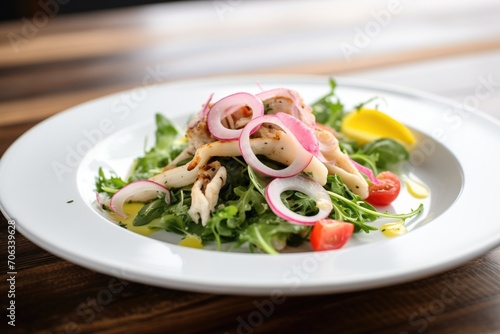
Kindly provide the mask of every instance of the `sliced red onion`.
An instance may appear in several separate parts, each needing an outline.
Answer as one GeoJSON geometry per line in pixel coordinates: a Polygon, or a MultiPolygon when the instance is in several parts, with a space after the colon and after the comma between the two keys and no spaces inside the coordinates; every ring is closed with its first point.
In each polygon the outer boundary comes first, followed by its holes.
{"type": "Polygon", "coordinates": [[[100,207],[104,206],[109,207],[110,198],[108,197],[110,196],[105,193],[102,193],[96,192],[96,200],[100,207]]]}
{"type": "Polygon", "coordinates": [[[328,217],[333,208],[333,205],[327,192],[323,187],[313,180],[303,175],[298,175],[293,177],[287,178],[275,179],[268,184],[265,193],[266,199],[272,211],[278,216],[293,223],[308,225],[314,225],[317,221],[328,217]],[[320,212],[313,216],[305,216],[295,213],[286,206],[281,199],[281,194],[287,190],[292,190],[301,192],[311,197],[316,201],[316,205],[320,212]]]}
{"type": "Polygon", "coordinates": [[[249,107],[252,111],[252,115],[251,119],[264,115],[264,106],[261,100],[254,95],[249,93],[241,92],[240,93],[236,93],[223,98],[214,104],[209,110],[207,118],[207,125],[210,132],[214,137],[220,140],[236,140],[240,135],[243,129],[229,129],[223,126],[221,122],[223,118],[228,116],[227,110],[231,110],[233,112],[245,106],[249,107]]]}
{"type": "Polygon", "coordinates": [[[210,108],[210,103],[214,95],[214,93],[211,93],[209,96],[209,97],[204,105],[202,110],[201,113],[202,116],[205,116],[208,112],[210,108]]]}
{"type": "Polygon", "coordinates": [[[204,105],[202,109],[195,118],[194,118],[189,122],[188,127],[189,128],[193,128],[199,121],[203,119],[208,112],[210,108],[209,107],[211,101],[213,97],[214,93],[212,93],[204,105]]]}
{"type": "Polygon", "coordinates": [[[301,144],[305,149],[313,154],[318,157],[320,153],[319,150],[319,143],[316,137],[313,129],[305,125],[301,120],[283,112],[278,112],[280,113],[275,114],[283,123],[287,127],[288,127],[301,144]]]}
{"type": "Polygon", "coordinates": [[[372,183],[377,185],[381,183],[381,181],[374,176],[373,171],[369,168],[362,165],[358,163],[354,160],[350,158],[350,160],[353,164],[359,171],[367,176],[372,183]]]}
{"type": "Polygon", "coordinates": [[[300,120],[305,123],[305,125],[311,127],[309,128],[314,128],[316,123],[315,118],[311,111],[310,107],[305,106],[302,98],[299,93],[293,90],[285,88],[276,88],[270,90],[264,91],[255,95],[263,101],[275,98],[283,97],[292,100],[293,103],[292,108],[290,111],[292,116],[300,120]]]}
{"type": "Polygon", "coordinates": [[[304,170],[310,163],[313,157],[313,154],[304,149],[300,143],[293,135],[292,131],[275,115],[264,115],[250,121],[242,130],[239,140],[239,150],[246,163],[253,168],[263,174],[274,177],[283,178],[296,175],[304,170]],[[253,151],[250,142],[250,135],[258,129],[262,123],[270,123],[281,127],[284,131],[290,135],[295,144],[296,152],[295,159],[286,168],[277,170],[270,168],[261,162],[253,151]]]}
{"type": "Polygon", "coordinates": [[[123,209],[124,204],[133,197],[134,200],[139,201],[146,201],[152,199],[156,197],[158,193],[165,193],[165,199],[166,203],[170,203],[170,194],[167,188],[153,181],[147,180],[138,180],[127,185],[122,188],[112,196],[111,200],[109,204],[109,208],[115,213],[120,216],[126,218],[127,216],[123,209]]]}

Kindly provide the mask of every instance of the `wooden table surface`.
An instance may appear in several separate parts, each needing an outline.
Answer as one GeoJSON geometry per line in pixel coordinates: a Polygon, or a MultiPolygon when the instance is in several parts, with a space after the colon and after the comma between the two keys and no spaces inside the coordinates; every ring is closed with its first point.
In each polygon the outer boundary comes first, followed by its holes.
{"type": "MultiPolygon", "coordinates": [[[[483,82],[490,82],[491,94],[478,100],[478,108],[500,119],[500,6],[497,1],[362,1],[344,2],[322,1],[222,1],[165,4],[67,16],[57,15],[57,5],[40,10],[34,17],[0,24],[0,156],[23,133],[41,121],[67,108],[91,99],[142,85],[147,73],[155,73],[153,84],[188,78],[251,73],[309,73],[373,79],[420,89],[445,96],[462,104],[483,82]]],[[[122,280],[83,268],[51,254],[16,233],[16,280],[15,284],[16,326],[7,326],[7,219],[1,215],[1,327],[12,333],[377,333],[500,333],[500,247],[454,269],[423,279],[390,287],[347,293],[289,297],[264,316],[256,317],[257,306],[268,296],[237,296],[197,293],[155,287],[122,280]],[[103,303],[102,295],[113,290],[112,299],[103,303]]],[[[499,222],[498,215],[491,216],[499,222]]]]}

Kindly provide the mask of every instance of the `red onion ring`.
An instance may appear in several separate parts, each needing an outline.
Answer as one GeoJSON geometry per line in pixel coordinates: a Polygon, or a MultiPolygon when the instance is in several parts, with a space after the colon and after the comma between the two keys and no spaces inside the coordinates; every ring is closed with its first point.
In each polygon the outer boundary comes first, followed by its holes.
{"type": "Polygon", "coordinates": [[[193,128],[197,123],[203,119],[208,112],[209,111],[209,107],[211,100],[213,97],[214,93],[211,93],[208,99],[201,110],[196,117],[191,120],[188,125],[188,128],[193,128]]]}
{"type": "Polygon", "coordinates": [[[350,158],[349,158],[351,162],[361,173],[365,174],[372,183],[377,185],[382,183],[381,182],[381,181],[375,177],[371,169],[362,165],[358,163],[354,160],[350,158]]]}
{"type": "Polygon", "coordinates": [[[265,197],[272,211],[278,216],[290,222],[305,225],[314,225],[317,221],[328,217],[333,208],[333,205],[327,192],[321,185],[309,178],[302,175],[298,175],[296,176],[287,178],[275,179],[268,184],[265,191],[265,197]],[[309,196],[315,200],[319,211],[315,216],[304,216],[291,211],[282,201],[280,196],[284,191],[292,190],[299,191],[309,196]]]}
{"type": "Polygon", "coordinates": [[[270,90],[264,91],[255,95],[263,101],[275,98],[283,97],[292,100],[293,103],[290,111],[292,116],[302,121],[307,127],[314,128],[316,123],[315,118],[308,107],[304,110],[304,104],[302,98],[298,92],[294,90],[285,88],[276,88],[270,90]]]}
{"type": "Polygon", "coordinates": [[[241,92],[240,93],[236,93],[223,98],[214,104],[209,110],[207,118],[207,125],[210,132],[214,137],[220,140],[236,140],[240,135],[243,129],[229,129],[223,126],[221,122],[223,118],[228,116],[226,112],[230,108],[233,112],[239,109],[236,106],[242,107],[247,105],[252,111],[252,119],[264,115],[264,106],[261,100],[254,95],[249,93],[241,92]]]}
{"type": "Polygon", "coordinates": [[[141,197],[149,199],[152,197],[157,195],[157,193],[165,193],[165,199],[166,203],[170,203],[170,194],[167,188],[156,182],[148,180],[138,180],[127,185],[122,188],[112,196],[109,204],[109,208],[115,213],[121,217],[126,218],[127,216],[123,209],[124,204],[132,197],[140,201],[141,197]]]}
{"type": "Polygon", "coordinates": [[[110,200],[109,196],[105,193],[102,193],[96,192],[96,200],[100,207],[104,206],[108,207],[109,205],[110,200]]]}
{"type": "Polygon", "coordinates": [[[280,113],[275,114],[283,123],[286,127],[287,126],[305,149],[313,154],[318,157],[320,155],[319,148],[319,143],[315,135],[314,130],[307,126],[299,119],[283,112],[278,112],[280,113]]]}
{"type": "Polygon", "coordinates": [[[263,174],[274,177],[283,178],[296,175],[304,170],[309,164],[313,158],[313,154],[304,149],[291,130],[275,115],[263,115],[252,120],[244,127],[239,138],[239,148],[242,156],[246,163],[256,170],[263,174]],[[250,135],[256,131],[262,123],[270,123],[279,126],[287,133],[291,135],[292,139],[295,143],[295,147],[297,151],[295,158],[291,164],[285,168],[277,170],[269,167],[262,163],[257,157],[253,151],[250,142],[250,135]]]}

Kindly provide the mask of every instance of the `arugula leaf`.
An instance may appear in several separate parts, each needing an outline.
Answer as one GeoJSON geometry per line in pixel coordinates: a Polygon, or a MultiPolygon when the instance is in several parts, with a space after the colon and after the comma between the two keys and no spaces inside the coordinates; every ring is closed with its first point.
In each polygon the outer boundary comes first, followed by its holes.
{"type": "MultiPolygon", "coordinates": [[[[307,231],[307,227],[290,223],[278,217],[270,211],[263,195],[258,191],[252,182],[247,187],[241,186],[234,189],[234,193],[237,197],[215,211],[207,225],[216,241],[220,250],[222,242],[237,240],[233,248],[240,247],[243,243],[247,242],[253,247],[257,247],[271,254],[277,252],[276,249],[281,249],[288,243],[292,245],[298,245],[305,239],[301,235],[290,237],[294,234],[301,232],[307,231]]],[[[291,206],[298,211],[308,212],[316,210],[315,204],[313,200],[303,194],[290,192],[288,195],[291,206]]]]}
{"type": "Polygon", "coordinates": [[[239,224],[244,223],[247,213],[253,210],[255,213],[260,214],[264,213],[268,208],[267,202],[262,194],[255,189],[253,184],[251,184],[245,188],[244,186],[240,186],[234,189],[234,194],[238,197],[235,199],[227,202],[227,205],[231,205],[235,207],[238,211],[238,218],[239,224]]]}
{"type": "Polygon", "coordinates": [[[185,221],[179,216],[171,214],[164,214],[158,219],[152,220],[148,226],[148,228],[153,229],[165,229],[166,231],[170,231],[179,234],[187,234],[185,227],[185,221]]]}
{"type": "Polygon", "coordinates": [[[410,211],[409,213],[397,214],[390,214],[386,212],[379,212],[370,204],[364,201],[357,195],[352,192],[342,181],[340,176],[336,175],[329,175],[327,179],[327,183],[326,187],[332,201],[334,208],[330,214],[330,218],[352,223],[355,225],[355,232],[362,230],[367,233],[372,230],[376,230],[378,229],[366,223],[375,221],[378,217],[395,218],[405,220],[421,213],[423,209],[423,205],[421,203],[418,208],[410,211]]]}
{"type": "Polygon", "coordinates": [[[277,217],[273,213],[268,213],[250,225],[240,233],[237,244],[239,248],[243,243],[248,243],[251,247],[255,247],[269,254],[279,254],[278,250],[282,249],[286,246],[288,238],[292,235],[297,235],[304,234],[311,228],[307,226],[295,224],[292,224],[277,217]],[[275,217],[271,217],[272,214],[275,217]]]}
{"type": "Polygon", "coordinates": [[[345,138],[340,138],[338,140],[341,151],[349,155],[356,153],[360,148],[357,142],[353,140],[345,138]]]}
{"type": "Polygon", "coordinates": [[[258,172],[254,169],[252,167],[248,166],[248,173],[250,180],[255,188],[263,195],[261,196],[265,196],[265,188],[271,181],[273,179],[263,174],[258,172]]]}
{"type": "Polygon", "coordinates": [[[351,159],[355,160],[357,162],[362,165],[371,169],[374,174],[374,175],[378,175],[378,167],[379,165],[377,163],[379,159],[379,155],[377,153],[369,154],[365,154],[360,151],[356,152],[358,153],[351,154],[349,155],[351,159]]]}
{"type": "Polygon", "coordinates": [[[161,114],[155,114],[156,125],[157,129],[155,134],[156,140],[156,149],[168,150],[171,147],[179,132],[175,126],[173,125],[171,121],[161,114]]]}
{"type": "Polygon", "coordinates": [[[171,121],[161,114],[156,114],[155,117],[156,124],[155,141],[155,145],[141,157],[136,159],[133,166],[129,180],[132,181],[149,178],[157,173],[161,172],[161,168],[169,164],[177,156],[178,156],[187,145],[187,141],[182,142],[178,140],[179,132],[171,121]]]}
{"type": "Polygon", "coordinates": [[[318,212],[317,204],[315,200],[311,197],[299,191],[285,191],[280,195],[281,199],[286,206],[292,211],[303,216],[314,215],[318,212]]]}
{"type": "Polygon", "coordinates": [[[240,223],[236,216],[238,213],[238,208],[233,205],[228,205],[218,210],[213,214],[211,218],[207,224],[208,229],[204,231],[202,236],[206,238],[207,236],[212,235],[216,242],[218,250],[220,250],[222,242],[226,241],[230,241],[234,240],[237,236],[239,231],[238,230],[240,223]]]}
{"type": "Polygon", "coordinates": [[[242,186],[246,188],[250,182],[249,177],[246,170],[247,166],[243,161],[236,157],[221,157],[216,159],[226,168],[227,174],[226,184],[221,190],[219,197],[219,202],[223,204],[230,200],[234,199],[234,189],[242,186]]]}
{"type": "Polygon", "coordinates": [[[150,228],[160,228],[170,232],[176,233],[182,235],[194,235],[201,236],[203,241],[213,240],[213,236],[206,233],[207,227],[197,223],[192,220],[188,213],[191,201],[191,193],[189,188],[181,188],[179,189],[170,189],[170,204],[164,204],[164,210],[160,217],[161,218],[152,219],[148,226],[150,228]]]}
{"type": "MultiPolygon", "coordinates": [[[[367,104],[377,99],[378,97],[374,96],[376,97],[373,97],[365,101],[358,104],[359,105],[354,106],[353,111],[356,111],[361,109],[362,108],[367,104]]],[[[377,106],[374,108],[377,109],[377,106]]]]}
{"type": "Polygon", "coordinates": [[[376,164],[377,168],[383,170],[387,170],[392,166],[407,160],[409,157],[409,153],[404,146],[400,143],[392,139],[388,138],[381,138],[363,145],[362,150],[361,150],[363,154],[371,156],[376,155],[377,157],[376,164]]]}
{"type": "Polygon", "coordinates": [[[327,184],[325,187],[328,191],[332,200],[333,209],[329,217],[338,220],[353,223],[355,226],[355,232],[362,230],[365,232],[378,229],[366,223],[375,221],[378,217],[373,213],[377,211],[373,206],[363,200],[357,195],[352,192],[342,181],[340,176],[336,175],[329,175],[327,178],[327,184]],[[364,209],[369,211],[362,210],[364,209]]]}
{"type": "Polygon", "coordinates": [[[163,229],[167,231],[182,235],[192,235],[201,236],[203,242],[209,240],[213,240],[213,237],[205,238],[203,237],[206,227],[200,224],[195,223],[191,220],[187,220],[180,216],[173,214],[163,214],[161,217],[153,220],[149,223],[148,228],[153,229],[163,229]]]}
{"type": "Polygon", "coordinates": [[[221,247],[221,243],[225,241],[231,241],[237,238],[241,230],[246,227],[251,217],[258,216],[266,212],[268,207],[264,197],[254,188],[253,183],[246,187],[239,186],[233,190],[234,194],[237,198],[229,201],[224,205],[215,210],[207,225],[212,233],[205,232],[204,236],[206,237],[212,234],[218,245],[219,250],[221,247]]]}
{"type": "Polygon", "coordinates": [[[409,153],[403,145],[393,139],[387,138],[381,138],[370,142],[358,148],[355,152],[349,151],[350,158],[363,165],[369,168],[373,171],[374,175],[378,175],[380,170],[389,170],[397,164],[409,159],[409,153]]]}
{"type": "Polygon", "coordinates": [[[343,118],[345,114],[344,106],[334,92],[337,85],[335,81],[331,77],[329,80],[330,92],[311,104],[312,112],[316,118],[316,121],[322,124],[329,126],[337,131],[340,131],[343,118]]]}
{"type": "Polygon", "coordinates": [[[163,198],[159,198],[147,204],[143,207],[141,209],[138,213],[133,222],[133,226],[140,226],[145,225],[149,223],[153,220],[160,217],[164,213],[165,209],[165,201],[164,196],[163,198]]]}
{"type": "Polygon", "coordinates": [[[97,176],[95,180],[96,191],[99,193],[103,193],[103,192],[107,193],[111,195],[115,193],[120,189],[126,185],[127,183],[119,177],[114,174],[107,178],[102,168],[100,166],[97,176]]]}

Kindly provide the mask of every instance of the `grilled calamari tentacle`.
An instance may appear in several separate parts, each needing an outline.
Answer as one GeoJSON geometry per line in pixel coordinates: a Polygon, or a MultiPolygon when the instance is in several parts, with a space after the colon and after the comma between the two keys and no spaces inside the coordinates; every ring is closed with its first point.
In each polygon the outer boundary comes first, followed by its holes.
{"type": "Polygon", "coordinates": [[[351,161],[348,156],[340,150],[337,138],[335,136],[332,132],[322,129],[316,127],[315,133],[320,145],[320,151],[327,161],[324,163],[330,174],[335,174],[340,176],[342,180],[352,192],[358,195],[364,200],[368,196],[368,191],[369,187],[367,181],[351,161]]]}
{"type": "Polygon", "coordinates": [[[262,100],[269,114],[275,114],[279,112],[284,112],[302,121],[307,126],[311,128],[315,128],[315,117],[310,106],[304,103],[303,99],[297,91],[284,88],[277,88],[262,92],[256,95],[258,97],[262,100]]]}
{"type": "Polygon", "coordinates": [[[184,161],[193,157],[192,149],[190,147],[186,147],[177,157],[170,162],[167,166],[163,167],[163,171],[164,171],[177,167],[180,162],[184,161]]]}
{"type": "MultiPolygon", "coordinates": [[[[193,184],[196,180],[202,167],[206,165],[212,157],[226,157],[241,156],[237,141],[219,141],[200,146],[191,161],[185,165],[173,168],[154,176],[149,179],[170,188],[179,188],[193,184]]],[[[293,139],[287,134],[283,132],[278,132],[275,137],[269,138],[254,138],[250,140],[252,148],[256,154],[261,154],[275,161],[288,165],[293,161],[295,152],[293,139]]],[[[326,184],[326,178],[328,174],[328,170],[318,159],[314,157],[304,171],[310,175],[310,177],[322,185],[326,184]]],[[[133,197],[130,201],[134,201],[133,197]]]]}
{"type": "Polygon", "coordinates": [[[224,186],[227,178],[227,172],[225,167],[221,166],[220,162],[216,161],[201,167],[199,175],[192,188],[191,193],[192,202],[188,213],[195,223],[201,220],[202,225],[205,226],[210,219],[210,215],[216,206],[221,188],[224,186]]]}

